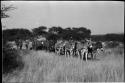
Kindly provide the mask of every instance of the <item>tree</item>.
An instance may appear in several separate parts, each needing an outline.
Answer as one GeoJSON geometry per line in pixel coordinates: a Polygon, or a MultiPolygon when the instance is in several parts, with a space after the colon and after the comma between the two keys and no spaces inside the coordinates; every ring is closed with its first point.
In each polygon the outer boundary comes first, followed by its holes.
{"type": "Polygon", "coordinates": [[[29,38],[32,37],[32,32],[31,32],[27,29],[7,29],[2,31],[3,39],[3,46],[5,42],[6,44],[6,41],[11,41],[19,39],[23,39],[24,40],[29,38]]]}
{"type": "Polygon", "coordinates": [[[63,39],[67,40],[71,39],[73,35],[72,36],[73,33],[71,28],[69,27],[64,29],[62,34],[61,35],[63,39]]]}
{"type": "Polygon", "coordinates": [[[48,39],[46,40],[51,40],[55,41],[59,39],[61,37],[59,35],[51,33],[48,33],[46,37],[48,39]]]}
{"type": "MultiPolygon", "coordinates": [[[[8,11],[16,9],[15,8],[13,5],[5,6],[5,4],[1,4],[1,19],[4,18],[8,18],[9,16],[7,13],[8,11]]],[[[2,27],[2,20],[1,22],[1,29],[2,27]]],[[[2,45],[4,43],[6,43],[2,41],[2,45]]],[[[5,40],[4,37],[3,40],[5,40]]]]}
{"type": "Polygon", "coordinates": [[[54,40],[52,39],[56,39],[55,40],[62,38],[63,34],[64,35],[63,31],[64,33],[64,29],[61,27],[60,26],[56,27],[55,26],[50,28],[49,27],[48,33],[48,37],[46,38],[54,40]]]}
{"type": "Polygon", "coordinates": [[[47,27],[45,26],[40,26],[40,27],[32,29],[34,37],[35,36],[42,35],[44,36],[48,33],[46,31],[47,27]]]}
{"type": "Polygon", "coordinates": [[[79,27],[79,28],[74,27],[72,28],[68,28],[64,29],[63,35],[63,39],[69,40],[70,39],[76,40],[80,40],[90,37],[91,33],[92,32],[88,29],[83,27],[79,27]]]}
{"type": "MultiPolygon", "coordinates": [[[[8,18],[9,16],[7,13],[8,11],[13,10],[16,8],[12,5],[6,6],[3,4],[1,6],[1,19],[4,18],[8,18]]],[[[1,23],[1,28],[2,26],[2,21],[1,23]]]]}
{"type": "Polygon", "coordinates": [[[50,28],[48,32],[50,33],[57,34],[61,34],[63,31],[64,30],[60,27],[55,27],[55,26],[51,28],[50,28]]]}

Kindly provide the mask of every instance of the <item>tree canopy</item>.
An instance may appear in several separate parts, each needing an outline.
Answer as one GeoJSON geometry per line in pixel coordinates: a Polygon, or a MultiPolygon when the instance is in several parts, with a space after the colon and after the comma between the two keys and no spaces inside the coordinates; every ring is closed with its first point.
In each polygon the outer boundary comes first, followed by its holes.
{"type": "Polygon", "coordinates": [[[1,4],[1,18],[6,18],[10,16],[7,14],[8,11],[13,10],[16,8],[12,5],[6,6],[3,4],[1,4]]]}
{"type": "Polygon", "coordinates": [[[47,31],[47,27],[45,26],[40,26],[37,28],[32,29],[33,35],[35,36],[40,35],[44,35],[45,36],[47,34],[46,29],[47,31]]]}

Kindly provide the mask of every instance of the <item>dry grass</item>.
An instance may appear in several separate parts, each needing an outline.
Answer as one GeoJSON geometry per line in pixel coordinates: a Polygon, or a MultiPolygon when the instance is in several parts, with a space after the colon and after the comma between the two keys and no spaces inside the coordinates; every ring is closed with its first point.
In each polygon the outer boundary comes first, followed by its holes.
{"type": "Polygon", "coordinates": [[[124,80],[124,52],[120,53],[115,53],[117,49],[111,49],[110,53],[107,52],[101,56],[96,60],[90,60],[87,62],[80,60],[77,58],[71,58],[73,57],[67,58],[63,56],[58,56],[53,53],[46,53],[43,51],[32,51],[24,55],[23,58],[25,65],[24,69],[17,74],[8,78],[10,79],[5,81],[12,82],[20,82],[29,83],[27,82],[37,83],[56,82],[123,82],[124,80]]]}

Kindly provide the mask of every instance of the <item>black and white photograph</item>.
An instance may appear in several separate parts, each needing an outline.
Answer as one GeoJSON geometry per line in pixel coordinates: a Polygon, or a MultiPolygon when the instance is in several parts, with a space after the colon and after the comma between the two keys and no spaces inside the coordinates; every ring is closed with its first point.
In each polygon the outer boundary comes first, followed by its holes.
{"type": "Polygon", "coordinates": [[[2,40],[2,83],[62,83],[74,83],[95,82],[124,82],[124,22],[124,1],[1,1],[1,18],[2,40]]]}

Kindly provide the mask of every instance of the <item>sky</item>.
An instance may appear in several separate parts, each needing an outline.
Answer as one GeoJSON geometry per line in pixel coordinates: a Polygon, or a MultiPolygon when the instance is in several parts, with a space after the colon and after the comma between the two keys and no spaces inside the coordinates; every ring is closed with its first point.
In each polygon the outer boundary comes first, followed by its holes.
{"type": "Polygon", "coordinates": [[[8,14],[11,16],[8,18],[4,18],[1,20],[3,24],[3,25],[6,29],[17,28],[25,28],[30,30],[34,28],[36,28],[40,26],[45,26],[49,28],[50,28],[53,26],[59,26],[63,28],[72,27],[86,27],[86,28],[91,30],[91,34],[97,34],[116,33],[124,33],[124,2],[116,1],[2,1],[1,0],[2,4],[8,5],[12,4],[17,9],[8,12],[8,14]]]}

